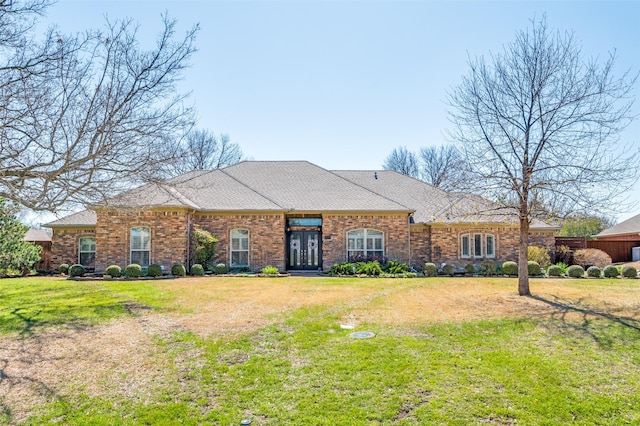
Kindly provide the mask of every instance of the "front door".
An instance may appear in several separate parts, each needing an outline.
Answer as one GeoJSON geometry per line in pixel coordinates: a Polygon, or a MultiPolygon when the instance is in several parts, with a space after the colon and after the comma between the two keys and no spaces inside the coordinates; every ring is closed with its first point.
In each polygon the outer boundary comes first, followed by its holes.
{"type": "Polygon", "coordinates": [[[319,231],[302,230],[298,231],[294,230],[289,233],[288,238],[288,269],[309,270],[317,270],[321,265],[321,249],[320,245],[321,241],[319,231]]]}

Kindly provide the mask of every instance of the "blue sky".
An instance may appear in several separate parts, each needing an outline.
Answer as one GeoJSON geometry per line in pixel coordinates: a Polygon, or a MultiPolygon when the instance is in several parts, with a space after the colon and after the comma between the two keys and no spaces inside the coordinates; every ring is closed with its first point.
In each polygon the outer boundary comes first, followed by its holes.
{"type": "MultiPolygon", "coordinates": [[[[182,31],[197,22],[202,27],[196,43],[199,49],[182,83],[183,90],[192,92],[191,99],[198,111],[199,127],[230,135],[231,140],[239,144],[246,155],[256,160],[308,160],[328,169],[380,169],[384,160],[393,148],[401,145],[413,150],[446,142],[444,132],[448,128],[446,94],[468,72],[467,57],[497,52],[514,39],[515,32],[528,26],[531,19],[546,14],[549,28],[574,31],[586,55],[606,58],[611,50],[617,50],[619,70],[640,70],[637,44],[640,39],[640,2],[628,2],[414,1],[119,1],[60,0],[48,10],[46,21],[57,24],[64,31],[71,32],[104,26],[105,18],[131,18],[140,23],[141,40],[150,46],[160,26],[162,12],[178,20],[182,31]]],[[[640,124],[637,120],[623,135],[624,142],[640,145],[640,124]]],[[[624,219],[640,212],[640,204],[617,217],[624,219]]],[[[639,183],[629,197],[640,202],[639,183]]],[[[640,88],[635,89],[637,100],[636,113],[640,112],[640,88]]]]}

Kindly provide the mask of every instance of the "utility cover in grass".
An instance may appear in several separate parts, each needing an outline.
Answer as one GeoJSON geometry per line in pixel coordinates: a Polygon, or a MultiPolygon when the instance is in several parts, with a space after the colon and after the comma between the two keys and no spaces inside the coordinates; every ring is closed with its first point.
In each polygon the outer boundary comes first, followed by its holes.
{"type": "Polygon", "coordinates": [[[349,336],[356,339],[364,339],[371,338],[375,336],[375,333],[367,331],[364,331],[360,332],[355,332],[350,334],[349,336]]]}

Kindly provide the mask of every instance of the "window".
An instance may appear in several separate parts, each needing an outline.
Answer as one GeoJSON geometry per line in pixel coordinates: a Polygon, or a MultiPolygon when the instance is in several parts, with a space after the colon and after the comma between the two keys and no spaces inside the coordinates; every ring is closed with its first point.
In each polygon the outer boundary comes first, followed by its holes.
{"type": "Polygon", "coordinates": [[[150,241],[151,235],[150,228],[146,227],[135,227],[131,229],[130,249],[131,251],[130,255],[131,263],[135,263],[144,266],[149,266],[150,262],[150,241]]]}
{"type": "Polygon", "coordinates": [[[482,234],[474,234],[474,254],[473,252],[474,257],[482,257],[482,252],[483,254],[482,247],[482,234]]]}
{"type": "Polygon", "coordinates": [[[231,231],[231,259],[230,264],[232,267],[245,266],[249,266],[249,230],[236,229],[231,231]]]}
{"type": "Polygon", "coordinates": [[[384,232],[368,229],[361,229],[359,230],[351,231],[347,233],[347,257],[349,261],[370,259],[377,260],[382,260],[384,256],[384,232]]]}
{"type": "Polygon", "coordinates": [[[463,258],[467,258],[471,257],[470,235],[469,234],[465,234],[461,236],[461,257],[463,258]]]}
{"type": "Polygon", "coordinates": [[[86,268],[95,268],[96,243],[96,239],[93,237],[80,237],[78,245],[78,263],[86,268]]]}
{"type": "Polygon", "coordinates": [[[491,234],[486,234],[485,239],[486,243],[485,245],[485,249],[486,257],[489,258],[495,258],[495,236],[491,234]]]}

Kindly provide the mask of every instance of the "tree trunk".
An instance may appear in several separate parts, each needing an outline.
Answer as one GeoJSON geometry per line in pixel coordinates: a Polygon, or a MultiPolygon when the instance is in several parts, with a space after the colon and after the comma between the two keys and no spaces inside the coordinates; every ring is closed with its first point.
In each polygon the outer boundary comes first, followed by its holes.
{"type": "Polygon", "coordinates": [[[520,296],[527,296],[531,295],[529,287],[528,264],[529,222],[527,216],[521,214],[520,219],[519,257],[518,260],[518,291],[520,296]]]}

